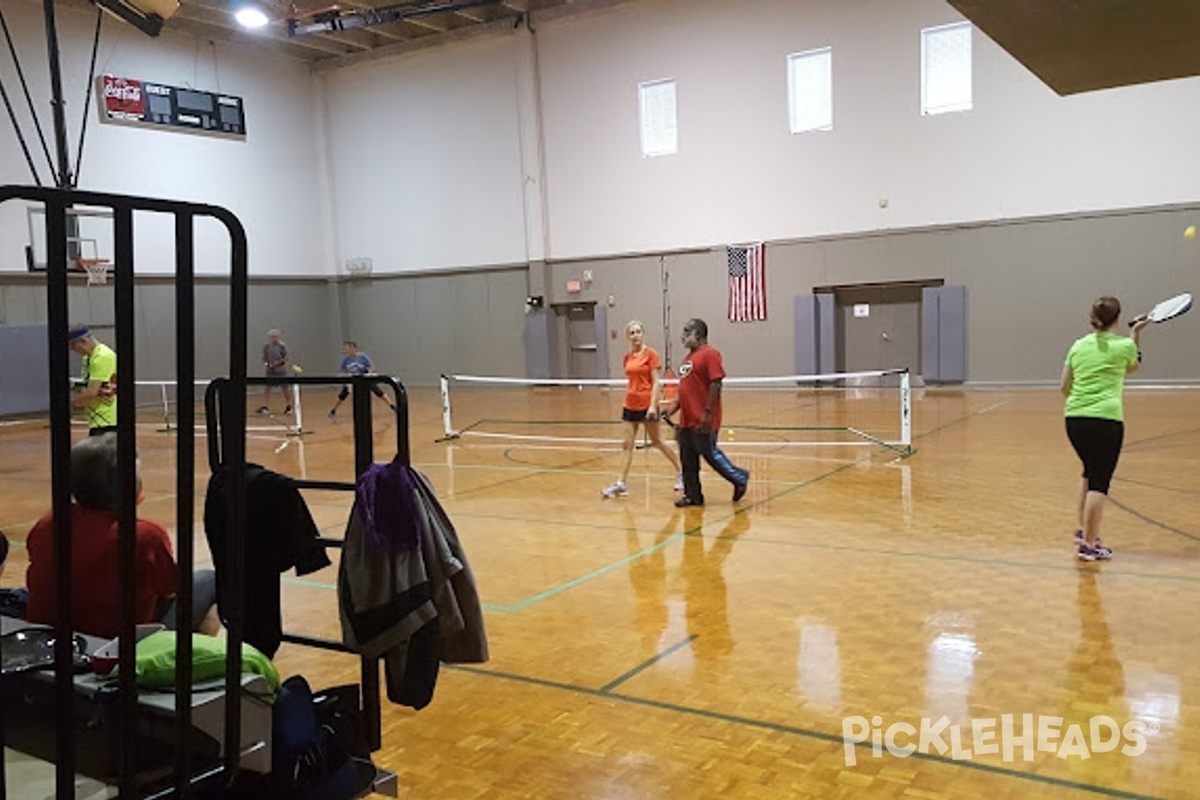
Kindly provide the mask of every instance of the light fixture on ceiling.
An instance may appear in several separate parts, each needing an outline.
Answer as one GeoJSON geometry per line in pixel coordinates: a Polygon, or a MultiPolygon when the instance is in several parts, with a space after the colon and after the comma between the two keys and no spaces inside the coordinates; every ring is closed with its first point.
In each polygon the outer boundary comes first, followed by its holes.
{"type": "Polygon", "coordinates": [[[251,2],[245,2],[234,5],[234,17],[240,25],[249,29],[257,29],[265,26],[271,21],[261,5],[251,2]]]}

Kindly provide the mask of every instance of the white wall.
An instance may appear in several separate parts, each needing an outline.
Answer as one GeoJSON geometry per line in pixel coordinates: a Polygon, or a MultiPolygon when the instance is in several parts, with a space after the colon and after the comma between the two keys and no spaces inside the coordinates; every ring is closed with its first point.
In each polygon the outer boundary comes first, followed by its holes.
{"type": "Polygon", "coordinates": [[[518,113],[516,36],[507,35],[333,72],[324,76],[336,250],[339,262],[350,257],[371,257],[376,274],[526,262],[525,229],[518,113]]]}
{"type": "Polygon", "coordinates": [[[1194,132],[1200,125],[1200,78],[1060,98],[980,32],[974,31],[974,111],[924,118],[920,114],[920,28],[962,19],[944,0],[760,0],[751,4],[721,0],[646,0],[608,12],[544,25],[538,32],[545,137],[551,257],[559,259],[764,239],[772,240],[901,227],[1187,202],[1200,198],[1200,159],[1194,158],[1194,132]],[[835,129],[829,132],[792,136],[787,129],[785,57],[790,53],[828,45],[833,47],[835,129]],[[638,150],[637,83],[674,77],[678,88],[679,154],[645,160],[638,150]]]}
{"type": "MultiPolygon", "coordinates": [[[[249,233],[251,274],[313,275],[331,271],[330,231],[317,202],[319,166],[311,79],[306,64],[241,46],[212,44],[168,31],[153,39],[106,16],[97,62],[97,72],[233,94],[244,98],[248,133],[244,141],[98,123],[94,90],[78,188],[200,202],[228,207],[241,218],[249,233]]],[[[57,12],[72,163],[78,138],[95,14],[59,6],[57,12]]],[[[53,153],[47,62],[40,3],[7,2],[4,9],[53,153]]],[[[135,220],[138,272],[173,272],[173,230],[164,218],[139,216],[135,220]]],[[[24,207],[0,209],[0,271],[23,270],[28,233],[24,207]]],[[[212,223],[198,229],[198,270],[220,274],[228,271],[227,237],[222,228],[212,223]]],[[[0,120],[0,183],[33,183],[6,114],[0,120]]],[[[26,109],[20,117],[45,182],[47,167],[26,109]]],[[[0,60],[0,73],[10,94],[20,90],[8,54],[0,60]]]]}

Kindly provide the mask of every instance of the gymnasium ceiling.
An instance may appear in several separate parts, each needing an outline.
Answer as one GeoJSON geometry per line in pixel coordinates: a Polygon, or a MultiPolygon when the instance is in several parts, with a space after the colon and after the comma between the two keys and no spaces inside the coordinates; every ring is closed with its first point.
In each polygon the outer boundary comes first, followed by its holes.
{"type": "Polygon", "coordinates": [[[949,4],[1061,96],[1136,84],[1200,75],[1200,3],[1195,0],[948,0],[949,4]]]}
{"type": "MultiPolygon", "coordinates": [[[[239,26],[232,14],[233,0],[179,0],[179,8],[164,21],[162,30],[183,32],[205,39],[261,47],[312,63],[314,69],[323,70],[438,46],[498,30],[512,28],[525,19],[534,23],[623,4],[632,0],[257,0],[272,21],[264,28],[253,32],[239,26]],[[289,22],[298,30],[289,34],[289,22]]],[[[110,0],[143,9],[154,8],[157,3],[173,4],[175,0],[110,0]]]]}
{"type": "MultiPolygon", "coordinates": [[[[1200,75],[1200,0],[946,0],[950,5],[1060,95],[1200,75]]],[[[268,49],[310,62],[319,71],[442,45],[531,21],[534,27],[541,21],[629,3],[637,0],[256,0],[272,20],[266,28],[253,32],[241,28],[230,13],[237,0],[179,0],[178,10],[167,19],[163,27],[214,41],[235,42],[268,49]]],[[[93,0],[98,3],[131,5],[136,8],[172,7],[178,0],[93,0]]],[[[745,4],[749,12],[756,0],[727,0],[745,4]]],[[[59,0],[82,5],[88,0],[59,0]]]]}

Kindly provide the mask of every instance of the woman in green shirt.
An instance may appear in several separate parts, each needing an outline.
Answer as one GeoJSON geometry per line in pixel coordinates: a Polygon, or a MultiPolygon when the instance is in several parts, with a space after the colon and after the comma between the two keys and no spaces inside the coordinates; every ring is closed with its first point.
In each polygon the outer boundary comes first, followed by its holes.
{"type": "Polygon", "coordinates": [[[1131,339],[1114,333],[1120,317],[1121,307],[1118,298],[1105,296],[1094,302],[1091,312],[1092,333],[1075,341],[1068,352],[1062,373],[1061,388],[1066,399],[1065,410],[1067,436],[1084,466],[1079,503],[1079,526],[1075,535],[1077,557],[1083,561],[1106,560],[1112,558],[1112,551],[1103,545],[1099,536],[1100,525],[1109,487],[1123,444],[1123,392],[1125,376],[1139,369],[1142,357],[1138,342],[1140,331],[1149,322],[1144,320],[1133,325],[1131,339]]]}

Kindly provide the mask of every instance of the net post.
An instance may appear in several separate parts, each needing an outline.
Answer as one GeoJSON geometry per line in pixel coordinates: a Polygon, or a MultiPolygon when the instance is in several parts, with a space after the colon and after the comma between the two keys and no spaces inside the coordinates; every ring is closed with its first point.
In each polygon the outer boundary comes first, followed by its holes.
{"type": "Polygon", "coordinates": [[[160,432],[169,432],[173,430],[169,416],[169,402],[166,382],[160,382],[160,388],[164,421],[164,427],[158,430],[160,432]]]}
{"type": "Polygon", "coordinates": [[[291,385],[293,397],[292,403],[296,434],[299,435],[303,433],[301,401],[300,394],[300,386],[297,382],[291,385]]]}
{"type": "Polygon", "coordinates": [[[449,395],[449,377],[443,373],[440,377],[440,390],[444,431],[444,438],[449,439],[458,437],[452,426],[451,415],[451,409],[449,395]]]}
{"type": "Polygon", "coordinates": [[[906,368],[901,374],[900,388],[901,402],[901,443],[906,451],[911,449],[912,438],[911,427],[911,406],[910,373],[906,368]]]}

